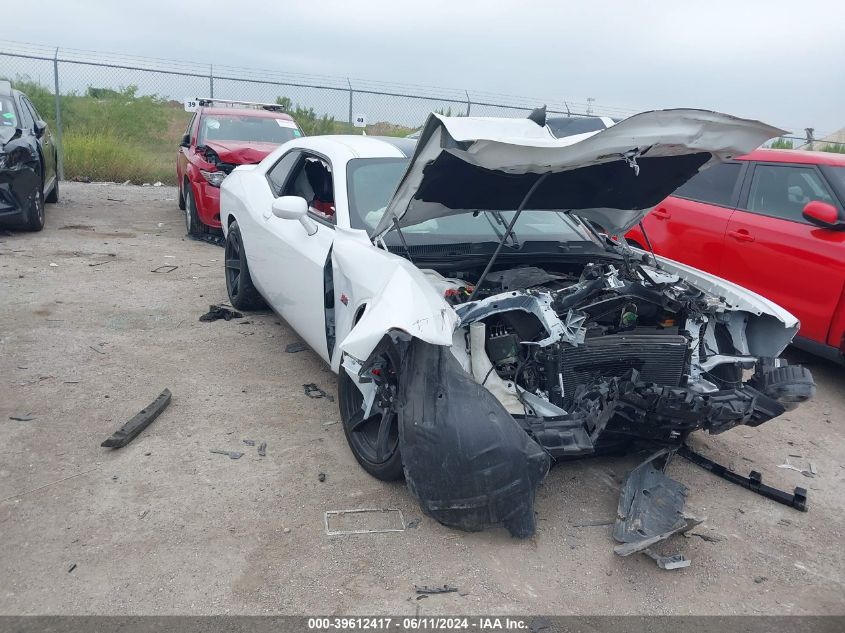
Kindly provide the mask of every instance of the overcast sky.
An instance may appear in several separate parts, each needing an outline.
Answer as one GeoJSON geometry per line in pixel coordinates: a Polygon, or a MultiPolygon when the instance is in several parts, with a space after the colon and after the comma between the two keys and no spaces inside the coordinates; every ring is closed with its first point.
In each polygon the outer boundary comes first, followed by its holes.
{"type": "Polygon", "coordinates": [[[708,0],[570,2],[491,0],[430,0],[407,2],[400,0],[215,1],[146,0],[134,4],[104,0],[43,0],[14,3],[14,18],[0,22],[0,39],[225,65],[439,86],[580,102],[594,97],[597,110],[607,106],[636,110],[682,106],[707,108],[759,119],[803,135],[803,127],[814,126],[818,135],[845,127],[845,3],[841,0],[708,0]]]}

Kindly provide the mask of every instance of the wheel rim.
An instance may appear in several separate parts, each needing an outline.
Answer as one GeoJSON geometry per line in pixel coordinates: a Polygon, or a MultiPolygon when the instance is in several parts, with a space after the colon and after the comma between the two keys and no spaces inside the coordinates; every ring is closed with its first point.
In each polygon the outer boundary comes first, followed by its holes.
{"type": "Polygon", "coordinates": [[[230,231],[228,235],[224,252],[225,262],[225,272],[227,288],[231,300],[237,299],[240,289],[240,284],[242,269],[242,250],[239,235],[234,231],[230,231]]]}
{"type": "Polygon", "coordinates": [[[43,199],[43,194],[38,190],[34,195],[34,202],[36,213],[36,217],[39,224],[43,223],[44,214],[43,199]]]}
{"type": "MultiPolygon", "coordinates": [[[[345,394],[344,407],[349,414],[344,420],[350,443],[357,454],[372,464],[383,464],[392,459],[399,449],[398,416],[396,409],[396,399],[398,391],[398,376],[389,357],[385,353],[376,364],[379,374],[373,378],[376,383],[376,397],[369,417],[364,419],[363,396],[355,384],[350,384],[345,394]]],[[[352,382],[352,378],[346,375],[345,379],[352,382]]]]}

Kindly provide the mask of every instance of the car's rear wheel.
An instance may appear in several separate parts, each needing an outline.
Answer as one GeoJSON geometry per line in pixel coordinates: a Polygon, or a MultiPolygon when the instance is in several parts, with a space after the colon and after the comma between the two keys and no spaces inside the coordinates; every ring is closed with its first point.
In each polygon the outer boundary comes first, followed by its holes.
{"type": "Polygon", "coordinates": [[[33,190],[26,202],[25,217],[23,224],[23,228],[28,231],[42,231],[45,220],[43,182],[40,174],[36,174],[37,181],[33,190]]]}
{"type": "Polygon", "coordinates": [[[347,441],[357,461],[370,474],[378,479],[387,481],[399,479],[404,475],[399,444],[399,430],[396,400],[399,386],[399,357],[394,349],[388,348],[370,369],[377,393],[369,416],[365,418],[362,406],[364,402],[363,394],[344,368],[340,368],[338,380],[338,395],[341,418],[347,441]]]}
{"type": "Polygon", "coordinates": [[[185,199],[185,205],[186,227],[188,235],[196,236],[206,233],[208,229],[199,219],[196,207],[196,202],[190,184],[188,184],[184,191],[185,199]]]}
{"type": "Polygon", "coordinates": [[[254,286],[252,282],[242,238],[237,222],[235,221],[229,226],[224,249],[226,286],[231,305],[238,310],[256,310],[266,307],[266,303],[254,286]]]}

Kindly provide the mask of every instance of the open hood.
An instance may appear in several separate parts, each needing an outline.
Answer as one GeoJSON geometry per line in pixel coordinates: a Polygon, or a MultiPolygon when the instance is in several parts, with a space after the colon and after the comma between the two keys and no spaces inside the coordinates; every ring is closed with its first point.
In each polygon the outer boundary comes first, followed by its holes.
{"type": "Polygon", "coordinates": [[[410,164],[374,233],[376,237],[388,231],[396,220],[402,228],[434,218],[480,210],[516,210],[525,195],[541,174],[549,174],[536,190],[525,208],[536,210],[570,210],[584,219],[592,220],[612,233],[622,233],[638,223],[646,213],[700,170],[737,155],[748,153],[770,138],[784,134],[783,130],[755,121],[704,110],[678,109],[639,113],[605,130],[556,139],[546,126],[531,119],[468,117],[445,117],[432,112],[426,122],[410,164]]]}

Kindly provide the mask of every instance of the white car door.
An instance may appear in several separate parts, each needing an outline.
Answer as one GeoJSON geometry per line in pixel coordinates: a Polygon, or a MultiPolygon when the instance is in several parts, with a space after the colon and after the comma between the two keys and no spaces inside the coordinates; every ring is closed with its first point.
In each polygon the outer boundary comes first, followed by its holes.
{"type": "Polygon", "coordinates": [[[333,188],[330,183],[321,196],[325,199],[331,193],[332,201],[317,199],[314,189],[319,187],[311,187],[305,171],[306,163],[315,159],[330,167],[329,160],[302,149],[295,149],[281,157],[275,167],[268,170],[268,182],[275,198],[281,195],[299,195],[307,199],[312,210],[308,215],[318,230],[310,236],[300,221],[277,218],[268,207],[257,220],[260,226],[257,234],[255,259],[258,265],[251,268],[264,297],[271,305],[319,355],[329,362],[326,323],[325,270],[335,235],[333,214],[321,214],[313,205],[326,209],[329,202],[333,202],[333,188]]]}

